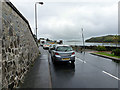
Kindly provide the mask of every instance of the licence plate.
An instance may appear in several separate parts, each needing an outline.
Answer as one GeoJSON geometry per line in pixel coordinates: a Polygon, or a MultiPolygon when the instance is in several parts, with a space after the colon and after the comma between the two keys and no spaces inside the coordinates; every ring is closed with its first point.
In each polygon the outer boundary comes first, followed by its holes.
{"type": "Polygon", "coordinates": [[[70,60],[70,58],[62,58],[62,60],[70,60]]]}

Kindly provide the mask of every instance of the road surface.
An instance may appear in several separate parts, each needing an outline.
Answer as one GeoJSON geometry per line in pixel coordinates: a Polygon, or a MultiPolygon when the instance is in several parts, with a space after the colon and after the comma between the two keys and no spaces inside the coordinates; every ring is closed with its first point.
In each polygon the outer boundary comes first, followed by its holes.
{"type": "Polygon", "coordinates": [[[50,54],[48,52],[48,58],[50,63],[50,67],[52,83],[52,87],[55,88],[118,88],[118,86],[120,79],[118,73],[118,72],[120,69],[117,67],[120,66],[120,63],[117,63],[109,59],[104,58],[92,55],[88,53],[77,53],[76,51],[76,61],[74,65],[73,65],[70,63],[57,63],[55,66],[52,62],[50,54]]]}
{"type": "MultiPolygon", "coordinates": [[[[24,84],[23,83],[22,88],[108,88],[110,88],[106,90],[118,90],[113,88],[119,88],[120,86],[120,63],[115,62],[110,59],[108,59],[101,57],[92,55],[88,53],[77,53],[76,51],[76,60],[75,64],[67,63],[61,63],[53,64],[50,54],[48,51],[49,50],[44,50],[41,46],[40,48],[41,54],[36,61],[33,67],[26,76],[24,84]]],[[[92,89],[88,89],[90,90],[92,89]]],[[[97,90],[99,89],[95,89],[97,90]]]]}

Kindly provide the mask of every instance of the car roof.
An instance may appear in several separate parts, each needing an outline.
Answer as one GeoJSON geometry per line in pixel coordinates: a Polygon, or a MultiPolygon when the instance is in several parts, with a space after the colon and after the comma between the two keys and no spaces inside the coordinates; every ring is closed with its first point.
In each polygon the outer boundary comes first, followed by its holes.
{"type": "Polygon", "coordinates": [[[69,45],[57,45],[57,47],[62,46],[71,46],[69,45]]]}

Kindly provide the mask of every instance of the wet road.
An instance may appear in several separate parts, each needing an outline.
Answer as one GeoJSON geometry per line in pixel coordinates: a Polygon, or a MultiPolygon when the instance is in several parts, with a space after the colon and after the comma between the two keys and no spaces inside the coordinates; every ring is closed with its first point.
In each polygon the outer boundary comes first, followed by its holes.
{"type": "Polygon", "coordinates": [[[120,67],[120,63],[117,63],[109,59],[104,58],[92,55],[88,53],[77,53],[76,51],[76,61],[74,65],[73,65],[70,63],[58,63],[54,65],[52,62],[51,57],[48,51],[46,50],[44,51],[48,53],[48,58],[51,76],[52,88],[118,88],[120,83],[120,78],[118,72],[118,70],[120,74],[120,69],[117,67],[120,67]]]}

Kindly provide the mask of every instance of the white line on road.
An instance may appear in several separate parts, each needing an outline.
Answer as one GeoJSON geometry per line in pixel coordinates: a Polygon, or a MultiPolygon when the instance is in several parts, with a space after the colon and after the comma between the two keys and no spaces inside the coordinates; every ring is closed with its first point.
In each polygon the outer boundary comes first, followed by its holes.
{"type": "Polygon", "coordinates": [[[119,78],[107,72],[103,71],[102,72],[118,80],[120,80],[119,78]]]}
{"type": "Polygon", "coordinates": [[[82,62],[85,63],[87,62],[82,60],[81,59],[76,57],[76,59],[77,59],[82,62]]]}

